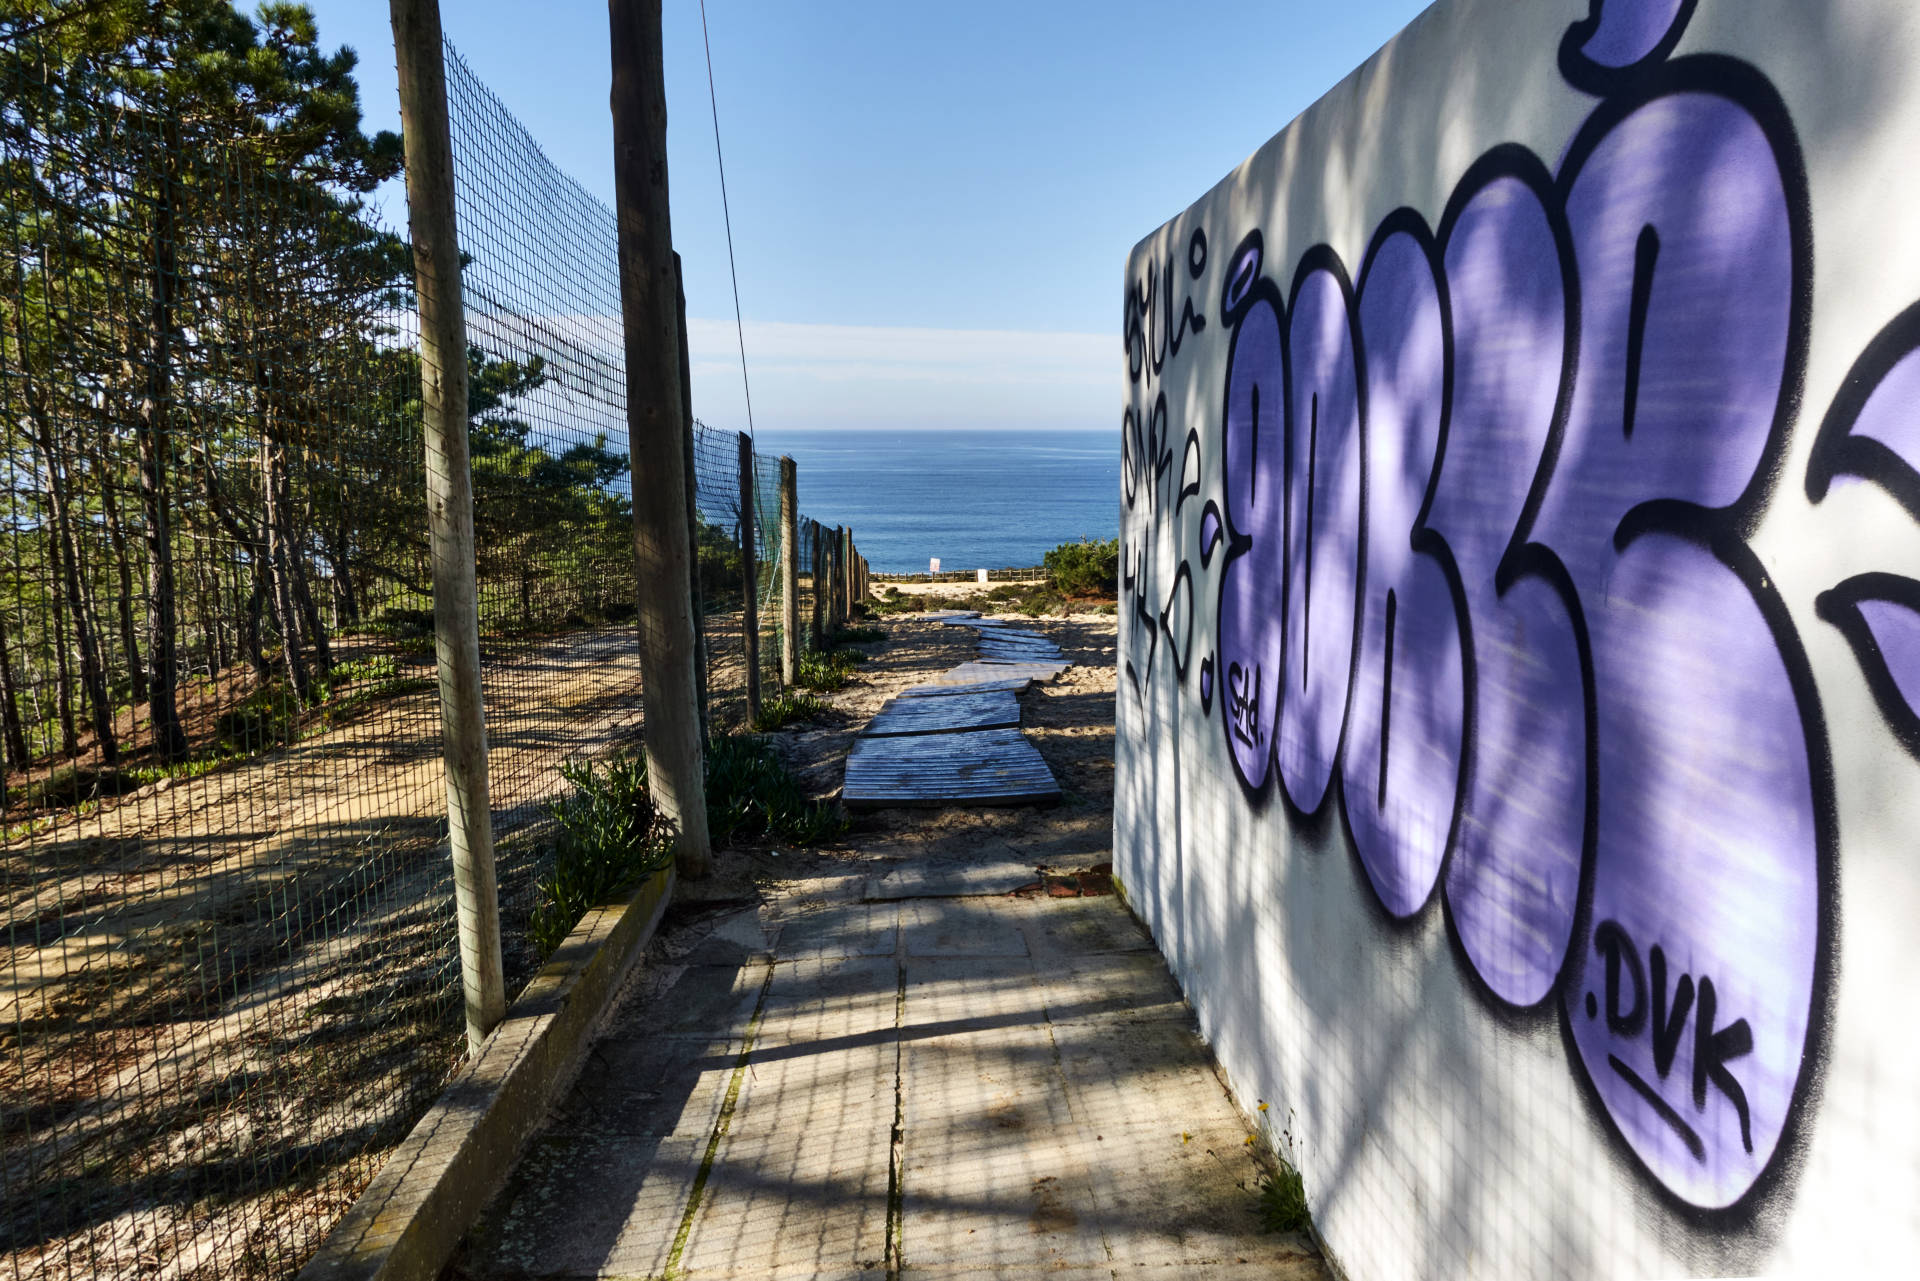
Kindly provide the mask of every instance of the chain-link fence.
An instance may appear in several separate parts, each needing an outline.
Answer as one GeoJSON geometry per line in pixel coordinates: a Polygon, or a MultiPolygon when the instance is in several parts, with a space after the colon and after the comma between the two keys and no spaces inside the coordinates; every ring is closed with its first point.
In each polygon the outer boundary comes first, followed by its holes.
{"type": "MultiPolygon", "coordinates": [[[[210,83],[206,30],[113,12],[82,22],[0,25],[0,235],[11,253],[0,287],[0,787],[5,934],[0,969],[0,1276],[281,1276],[296,1268],[458,1066],[464,1046],[435,668],[410,251],[362,202],[397,161],[337,110],[340,69],[273,18],[224,34],[245,83],[210,83]]],[[[447,76],[469,332],[473,477],[483,666],[509,994],[538,962],[525,928],[547,860],[544,816],[567,758],[630,747],[640,732],[639,668],[614,216],[552,163],[450,49],[447,76]]],[[[757,622],[762,689],[778,688],[781,620],[779,460],[759,457],[743,504],[739,437],[702,428],[695,437],[699,579],[712,726],[745,722],[746,618],[757,622]]],[[[810,591],[814,522],[804,520],[799,580],[810,591]]]]}

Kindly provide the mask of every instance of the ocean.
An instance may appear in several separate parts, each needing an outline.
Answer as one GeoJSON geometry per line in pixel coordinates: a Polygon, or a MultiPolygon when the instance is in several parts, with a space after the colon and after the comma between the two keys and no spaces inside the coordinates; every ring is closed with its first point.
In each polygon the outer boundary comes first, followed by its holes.
{"type": "Polygon", "coordinates": [[[761,456],[791,455],[796,463],[801,512],[828,525],[851,525],[859,548],[876,572],[927,572],[929,557],[940,557],[943,571],[1039,565],[1044,552],[1063,542],[1117,537],[1120,496],[1120,433],[1116,431],[913,430],[851,430],[761,431],[755,445],[761,456]]]}

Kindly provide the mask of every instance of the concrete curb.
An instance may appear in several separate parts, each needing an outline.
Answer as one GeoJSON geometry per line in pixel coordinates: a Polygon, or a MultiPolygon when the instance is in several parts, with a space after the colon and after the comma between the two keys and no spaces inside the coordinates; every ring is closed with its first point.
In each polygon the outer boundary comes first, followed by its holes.
{"type": "Polygon", "coordinates": [[[625,903],[590,910],[506,1013],[505,1018],[393,1154],[298,1275],[301,1281],[432,1281],[440,1274],[474,1219],[503,1184],[527,1139],[571,1080],[603,1011],[662,919],[675,881],[670,867],[650,878],[625,903]]]}

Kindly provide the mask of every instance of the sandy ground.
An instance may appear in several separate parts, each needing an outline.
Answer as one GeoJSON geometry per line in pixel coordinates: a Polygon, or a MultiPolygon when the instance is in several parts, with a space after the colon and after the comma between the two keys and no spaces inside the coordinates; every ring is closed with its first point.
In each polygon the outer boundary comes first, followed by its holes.
{"type": "MultiPolygon", "coordinates": [[[[461,1041],[436,693],[430,687],[384,701],[351,723],[215,774],[141,791],[47,832],[13,835],[0,858],[7,945],[0,957],[0,1097],[4,1097],[5,1218],[0,1218],[0,1270],[16,1276],[279,1276],[353,1196],[459,1061],[461,1041]]],[[[485,671],[495,832],[527,826],[565,785],[556,768],[569,754],[599,752],[638,734],[638,648],[631,629],[612,627],[488,649],[485,671]]],[[[499,854],[510,977],[534,961],[520,933],[536,868],[528,849],[507,841],[499,854]]]]}

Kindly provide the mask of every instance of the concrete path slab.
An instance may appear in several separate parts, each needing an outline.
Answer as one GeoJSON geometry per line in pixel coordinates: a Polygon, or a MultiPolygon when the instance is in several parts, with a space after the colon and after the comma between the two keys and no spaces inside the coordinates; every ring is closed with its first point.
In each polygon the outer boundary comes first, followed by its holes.
{"type": "MultiPolygon", "coordinates": [[[[1118,899],[978,896],[835,904],[803,912],[769,908],[772,961],[687,966],[650,1001],[623,1010],[595,1047],[573,1091],[473,1235],[460,1262],[461,1275],[479,1281],[596,1277],[754,1278],[1085,1277],[1327,1278],[1304,1238],[1259,1235],[1245,1137],[1252,1122],[1233,1107],[1158,954],[1118,899]],[[713,1018],[719,1033],[700,1037],[688,1024],[713,1018]]],[[[739,926],[738,946],[763,937],[739,926]]]]}
{"type": "Polygon", "coordinates": [[[978,864],[947,862],[924,864],[908,864],[866,882],[865,898],[878,901],[917,898],[950,898],[1005,894],[1033,882],[1037,873],[1030,862],[995,860],[978,864]]]}

